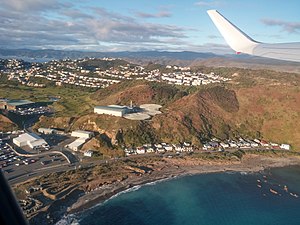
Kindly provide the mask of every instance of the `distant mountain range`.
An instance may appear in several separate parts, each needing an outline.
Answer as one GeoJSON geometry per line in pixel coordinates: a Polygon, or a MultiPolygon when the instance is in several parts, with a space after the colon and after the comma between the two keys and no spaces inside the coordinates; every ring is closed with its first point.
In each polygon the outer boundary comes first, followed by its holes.
{"type": "Polygon", "coordinates": [[[265,58],[246,55],[236,55],[232,54],[220,55],[208,52],[205,53],[201,52],[184,51],[180,52],[160,51],[149,51],[131,52],[127,51],[119,52],[94,52],[58,50],[47,49],[43,50],[17,49],[0,49],[0,58],[19,58],[28,61],[35,61],[39,62],[48,61],[54,59],[64,59],[68,58],[73,59],[89,57],[101,58],[106,57],[121,58],[126,59],[134,63],[142,64],[146,64],[150,61],[161,64],[169,64],[185,66],[233,67],[238,67],[256,69],[268,69],[280,71],[295,72],[300,73],[300,64],[298,63],[265,58]]]}
{"type": "Polygon", "coordinates": [[[0,56],[9,57],[16,57],[39,58],[44,58],[57,59],[72,58],[95,57],[117,57],[124,58],[122,57],[131,58],[141,58],[139,57],[148,58],[166,58],[186,60],[204,59],[208,58],[221,57],[217,55],[212,53],[205,53],[185,51],[181,52],[156,51],[151,51],[131,52],[127,51],[119,52],[95,52],[75,51],[55,50],[49,49],[41,50],[19,49],[0,49],[0,56]]]}

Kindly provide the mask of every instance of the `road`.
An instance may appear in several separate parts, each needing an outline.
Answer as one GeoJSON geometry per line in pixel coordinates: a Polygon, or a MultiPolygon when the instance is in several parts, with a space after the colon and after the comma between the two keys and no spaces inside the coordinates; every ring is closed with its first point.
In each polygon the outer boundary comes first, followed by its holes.
{"type": "Polygon", "coordinates": [[[55,165],[51,166],[37,169],[30,169],[26,171],[23,172],[25,173],[16,176],[8,177],[8,181],[10,185],[11,185],[23,182],[32,178],[55,172],[61,172],[71,170],[75,169],[74,168],[74,166],[73,166],[68,163],[63,163],[65,164],[55,165]]]}
{"type": "MultiPolygon", "coordinates": [[[[69,159],[68,163],[55,163],[50,165],[46,165],[41,168],[31,168],[27,166],[25,170],[21,173],[15,176],[13,175],[7,176],[10,184],[14,184],[26,181],[28,179],[55,172],[61,172],[75,169],[80,167],[85,168],[103,164],[110,162],[132,158],[141,158],[157,156],[163,157],[179,155],[174,152],[167,152],[164,154],[149,154],[133,155],[128,157],[124,157],[116,159],[102,160],[98,160],[86,162],[79,162],[76,156],[70,152],[64,149],[60,151],[48,152],[42,153],[37,156],[41,157],[43,155],[48,156],[52,153],[61,153],[65,157],[69,159]]],[[[250,150],[260,150],[258,151],[271,150],[264,148],[258,148],[254,149],[241,149],[245,151],[250,150]]],[[[212,153],[216,153],[216,151],[203,151],[198,150],[193,153],[206,153],[210,152],[212,153]]],[[[227,152],[233,152],[239,149],[228,149],[227,152]]],[[[180,155],[190,154],[188,152],[184,152],[180,155]]],[[[286,149],[281,151],[286,152],[286,149]]],[[[279,152],[281,150],[275,150],[279,152]]]]}

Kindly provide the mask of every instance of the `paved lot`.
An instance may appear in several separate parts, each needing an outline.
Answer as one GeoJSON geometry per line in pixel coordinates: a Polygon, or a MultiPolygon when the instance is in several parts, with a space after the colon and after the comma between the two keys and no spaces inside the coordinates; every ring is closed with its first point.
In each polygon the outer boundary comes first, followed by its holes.
{"type": "Polygon", "coordinates": [[[65,158],[60,155],[56,154],[43,155],[30,157],[19,156],[11,149],[9,145],[5,143],[0,143],[0,166],[4,173],[6,177],[10,180],[22,176],[26,174],[30,174],[45,170],[45,168],[53,168],[68,164],[65,158]]]}

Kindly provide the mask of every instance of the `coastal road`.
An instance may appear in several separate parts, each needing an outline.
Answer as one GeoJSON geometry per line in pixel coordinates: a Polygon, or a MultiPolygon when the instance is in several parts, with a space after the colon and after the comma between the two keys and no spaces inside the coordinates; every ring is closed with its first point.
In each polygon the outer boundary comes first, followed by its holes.
{"type": "MultiPolygon", "coordinates": [[[[86,162],[78,162],[77,158],[71,153],[69,152],[74,158],[74,163],[70,164],[67,163],[49,166],[34,170],[28,171],[25,170],[24,173],[17,176],[12,176],[8,178],[10,184],[14,184],[18,183],[43,175],[54,172],[60,172],[72,170],[79,168],[85,168],[92,167],[98,165],[103,165],[103,164],[121,160],[124,160],[132,158],[141,158],[157,156],[158,157],[165,157],[178,155],[176,153],[172,152],[163,155],[151,154],[139,155],[135,155],[128,157],[124,157],[116,159],[102,160],[98,160],[86,162]]],[[[196,153],[206,153],[209,151],[196,151],[196,153]]],[[[236,151],[236,149],[234,150],[230,150],[227,152],[236,151]]],[[[210,151],[213,152],[217,152],[215,151],[210,151]]],[[[259,150],[263,151],[262,149],[259,150]]],[[[282,151],[285,152],[287,151],[282,151]]]]}
{"type": "Polygon", "coordinates": [[[41,168],[34,170],[27,171],[23,174],[16,176],[9,177],[8,180],[9,184],[11,185],[23,182],[30,179],[47,174],[57,172],[61,172],[70,170],[74,170],[74,166],[73,166],[68,163],[64,163],[64,164],[50,166],[48,167],[41,168]]]}

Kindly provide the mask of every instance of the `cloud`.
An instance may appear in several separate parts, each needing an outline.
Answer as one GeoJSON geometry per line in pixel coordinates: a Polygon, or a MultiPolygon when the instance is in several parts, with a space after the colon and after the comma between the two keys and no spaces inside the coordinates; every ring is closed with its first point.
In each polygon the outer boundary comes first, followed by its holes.
{"type": "Polygon", "coordinates": [[[233,53],[232,49],[226,44],[207,43],[206,43],[205,44],[199,45],[189,45],[188,48],[189,49],[192,51],[205,52],[212,52],[218,54],[229,54],[233,53]]]}
{"type": "Polygon", "coordinates": [[[90,18],[90,19],[94,17],[81,11],[76,9],[68,9],[70,10],[65,10],[63,11],[63,15],[64,15],[73,19],[77,19],[90,18]]]}
{"type": "Polygon", "coordinates": [[[217,1],[199,1],[195,3],[196,6],[205,7],[213,7],[220,6],[221,4],[221,2],[217,1]]]}
{"type": "Polygon", "coordinates": [[[183,29],[179,28],[175,26],[165,25],[146,23],[139,23],[135,21],[130,22],[126,21],[119,21],[106,19],[98,20],[92,19],[94,20],[89,20],[85,21],[86,25],[90,27],[92,32],[96,38],[102,41],[115,42],[161,42],[163,38],[174,37],[180,38],[184,38],[183,29]]]}
{"type": "Polygon", "coordinates": [[[151,14],[142,12],[137,12],[136,15],[137,16],[141,18],[160,18],[171,17],[171,13],[167,11],[161,11],[155,14],[151,14]]]}
{"type": "Polygon", "coordinates": [[[129,51],[152,50],[169,50],[178,51],[182,50],[201,51],[226,51],[225,47],[212,44],[198,45],[192,45],[187,36],[187,32],[199,32],[190,28],[145,21],[139,18],[159,18],[172,16],[167,8],[159,8],[156,14],[137,12],[136,15],[130,16],[112,11],[99,7],[91,7],[87,6],[79,8],[71,4],[63,3],[59,0],[0,0],[0,48],[17,48],[44,49],[48,48],[57,49],[82,50],[97,51],[129,51]]]}
{"type": "Polygon", "coordinates": [[[277,26],[282,27],[282,30],[291,33],[298,33],[300,30],[300,22],[288,22],[280,20],[270,19],[262,19],[261,22],[266,25],[269,26],[277,26]]]}
{"type": "Polygon", "coordinates": [[[57,0],[0,0],[0,3],[2,7],[10,10],[21,12],[43,11],[45,11],[62,8],[63,7],[70,7],[72,3],[61,3],[57,0]]]}
{"type": "MultiPolygon", "coordinates": [[[[103,8],[85,8],[80,10],[66,6],[59,9],[51,9],[50,14],[38,13],[30,13],[26,15],[15,10],[7,10],[7,6],[0,5],[0,47],[17,48],[46,48],[50,46],[54,46],[58,49],[65,48],[70,48],[98,50],[103,50],[103,42],[108,46],[123,46],[128,48],[149,46],[168,46],[172,44],[167,41],[172,40],[179,42],[187,37],[185,33],[188,29],[176,26],[154,23],[141,22],[136,18],[109,11],[103,8]]],[[[17,8],[25,10],[24,6],[17,8]]]]}

